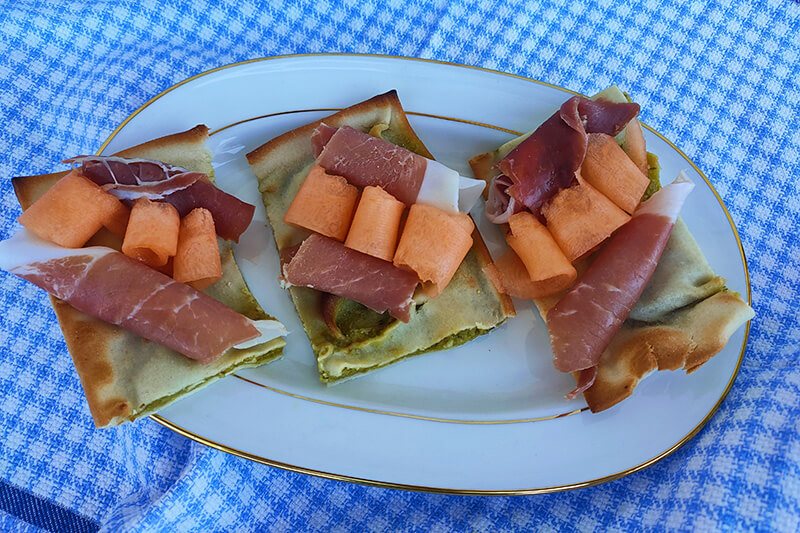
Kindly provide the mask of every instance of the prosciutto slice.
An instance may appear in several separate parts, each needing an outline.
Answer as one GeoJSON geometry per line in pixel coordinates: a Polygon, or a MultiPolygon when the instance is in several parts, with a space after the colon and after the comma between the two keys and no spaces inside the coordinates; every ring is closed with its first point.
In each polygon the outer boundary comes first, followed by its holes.
{"type": "Polygon", "coordinates": [[[399,269],[391,263],[345,247],[342,243],[314,233],[304,241],[283,270],[284,277],[291,285],[308,287],[356,301],[377,312],[382,313],[388,310],[390,315],[404,322],[410,321],[410,308],[414,291],[419,281],[415,274],[399,269]]]}
{"type": "Polygon", "coordinates": [[[485,206],[485,215],[492,223],[499,224],[508,223],[509,218],[514,214],[525,209],[523,205],[517,202],[515,198],[508,193],[508,188],[514,183],[508,176],[501,174],[493,179],[489,186],[488,197],[485,206]]]}
{"type": "Polygon", "coordinates": [[[617,103],[602,99],[593,100],[582,97],[572,97],[578,100],[577,109],[586,133],[602,133],[613,137],[619,134],[633,118],[637,116],[641,107],[635,103],[617,103]]]}
{"type": "Polygon", "coordinates": [[[316,162],[330,172],[344,177],[350,182],[358,187],[379,186],[399,200],[407,205],[415,203],[423,181],[427,165],[427,159],[411,151],[348,126],[340,127],[332,135],[327,127],[316,129],[312,137],[312,145],[322,146],[316,162]],[[322,143],[327,136],[327,142],[322,143]]]}
{"type": "Polygon", "coordinates": [[[24,229],[9,240],[0,242],[0,268],[31,282],[84,313],[112,324],[176,351],[203,364],[211,363],[231,347],[245,347],[264,342],[287,333],[278,321],[253,321],[198,290],[181,283],[110,248],[96,247],[73,249],[63,248],[43,240],[24,229]]]}
{"type": "MultiPolygon", "coordinates": [[[[616,136],[639,111],[638,103],[614,103],[602,100],[596,101],[576,96],[566,101],[557,112],[548,119],[498,163],[497,168],[513,182],[506,190],[507,194],[526,207],[533,213],[538,215],[543,204],[561,190],[577,183],[575,174],[583,162],[586,152],[588,133],[604,133],[616,136]]],[[[498,218],[503,213],[492,209],[490,216],[498,218]]]]}
{"type": "Polygon", "coordinates": [[[601,355],[630,313],[643,291],[655,268],[669,238],[672,228],[686,197],[695,185],[682,174],[673,183],[665,187],[639,206],[631,219],[610,240],[587,270],[547,314],[546,321],[556,368],[563,372],[572,372],[591,368],[597,364],[601,355]]]}
{"type": "Polygon", "coordinates": [[[181,218],[197,207],[204,207],[212,213],[217,234],[221,237],[236,242],[249,225],[254,213],[255,207],[242,201],[211,184],[205,174],[191,171],[155,160],[122,158],[113,156],[80,156],[66,161],[80,167],[80,172],[85,176],[124,202],[130,205],[141,196],[154,201],[164,201],[174,205],[181,218]]]}
{"type": "Polygon", "coordinates": [[[379,186],[405,204],[426,203],[452,214],[469,211],[477,201],[485,186],[483,181],[461,176],[455,171],[435,161],[421,156],[402,147],[347,126],[339,128],[333,128],[323,123],[312,134],[311,141],[317,164],[333,174],[342,176],[357,187],[379,186]]]}

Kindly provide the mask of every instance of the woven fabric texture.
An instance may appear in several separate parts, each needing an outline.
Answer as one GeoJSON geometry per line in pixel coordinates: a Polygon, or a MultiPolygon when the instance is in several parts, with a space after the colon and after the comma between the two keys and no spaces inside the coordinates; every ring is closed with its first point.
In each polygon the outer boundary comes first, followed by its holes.
{"type": "MultiPolygon", "coordinates": [[[[756,313],[741,373],[720,410],[702,432],[672,456],[637,474],[603,485],[565,493],[526,497],[464,497],[402,492],[329,481],[252,463],[190,441],[149,420],[107,431],[95,430],[55,317],[43,290],[0,271],[0,481],[83,516],[108,531],[267,529],[272,531],[517,530],[797,530],[800,526],[800,319],[796,303],[800,298],[800,3],[789,0],[763,2],[683,1],[437,1],[259,3],[248,0],[194,0],[190,2],[67,1],[61,2],[5,1],[0,8],[0,239],[13,234],[20,211],[9,180],[13,176],[50,172],[64,156],[94,152],[122,120],[163,89],[210,68],[257,57],[314,52],[357,52],[429,58],[501,70],[589,93],[616,82],[642,103],[642,119],[675,143],[708,174],[735,219],[748,258],[756,313]]],[[[2,508],[0,529],[36,530],[2,508]]]]}

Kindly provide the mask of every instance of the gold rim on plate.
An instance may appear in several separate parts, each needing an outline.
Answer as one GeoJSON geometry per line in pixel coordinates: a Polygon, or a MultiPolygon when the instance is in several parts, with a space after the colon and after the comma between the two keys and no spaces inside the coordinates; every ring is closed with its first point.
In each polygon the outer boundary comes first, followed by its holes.
{"type": "MultiPolygon", "coordinates": [[[[150,415],[152,419],[175,432],[202,444],[233,455],[293,472],[311,475],[328,479],[362,484],[377,487],[436,493],[467,495],[524,495],[550,493],[592,486],[618,479],[644,469],[672,454],[697,434],[714,415],[729,392],[739,372],[749,336],[750,326],[747,322],[741,350],[733,373],[719,399],[709,412],[692,431],[662,453],[645,462],[617,473],[587,481],[543,488],[503,490],[455,489],[405,484],[360,478],[317,470],[289,464],[252,454],[211,440],[196,434],[158,415],[150,415]]],[[[563,87],[538,80],[486,68],[428,59],[376,54],[315,53],[311,54],[295,54],[258,58],[217,67],[190,77],[162,91],[147,101],[123,121],[110,135],[97,151],[99,155],[124,127],[136,116],[159,98],[185,84],[197,79],[222,70],[247,64],[271,60],[307,57],[346,57],[379,58],[420,62],[464,68],[511,77],[573,94],[580,94],[563,87]]],[[[735,237],[742,260],[745,275],[747,302],[751,304],[751,286],[746,257],[740,237],[731,216],[720,195],[702,171],[677,146],[646,124],[641,125],[662,140],[684,158],[708,185],[724,212],[735,237]]]]}

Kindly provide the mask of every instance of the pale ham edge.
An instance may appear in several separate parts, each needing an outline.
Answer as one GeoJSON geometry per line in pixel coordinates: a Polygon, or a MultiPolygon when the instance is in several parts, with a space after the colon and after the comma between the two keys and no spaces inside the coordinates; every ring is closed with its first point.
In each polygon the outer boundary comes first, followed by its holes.
{"type": "Polygon", "coordinates": [[[478,201],[482,194],[486,186],[486,181],[466,177],[459,175],[458,209],[462,213],[469,213],[478,201]]]}
{"type": "Polygon", "coordinates": [[[440,209],[450,214],[458,214],[459,186],[459,174],[455,171],[433,160],[426,160],[426,167],[421,186],[416,199],[416,203],[423,203],[440,209]]]}
{"type": "Polygon", "coordinates": [[[196,173],[187,173],[178,175],[162,182],[151,182],[141,185],[123,185],[115,183],[102,185],[101,188],[121,200],[135,201],[142,196],[152,201],[163,200],[168,196],[179,191],[184,190],[192,186],[204,174],[196,173]]]}
{"type": "MultiPolygon", "coordinates": [[[[32,271],[31,264],[49,261],[74,256],[87,256],[96,260],[114,251],[110,248],[98,246],[74,249],[61,247],[40,238],[25,228],[23,228],[7,240],[0,241],[0,268],[15,275],[28,273],[32,271]]],[[[55,294],[55,296],[63,299],[63,297],[55,294]]]]}
{"type": "Polygon", "coordinates": [[[672,223],[676,221],[685,200],[690,192],[694,189],[695,185],[688,177],[684,171],[681,171],[673,182],[663,188],[656,194],[647,200],[641,203],[634,213],[633,218],[647,214],[651,214],[669,218],[672,223]]]}
{"type": "Polygon", "coordinates": [[[252,339],[233,346],[236,349],[247,349],[267,342],[279,337],[288,336],[288,331],[282,323],[276,320],[268,320],[259,320],[251,321],[253,326],[259,331],[259,336],[252,339]]]}
{"type": "Polygon", "coordinates": [[[456,171],[434,160],[427,160],[426,168],[421,187],[417,196],[416,202],[436,207],[450,214],[467,213],[474,207],[481,195],[486,185],[484,181],[462,176],[456,171]]]}
{"type": "Polygon", "coordinates": [[[73,168],[77,170],[87,163],[97,163],[103,166],[108,172],[113,182],[101,185],[103,189],[121,200],[135,200],[142,196],[152,200],[160,200],[171,194],[190,187],[199,179],[205,177],[202,173],[188,170],[182,167],[170,165],[157,160],[138,158],[126,158],[115,156],[77,156],[63,161],[71,164],[73,168]],[[143,180],[134,173],[130,173],[136,182],[132,184],[120,183],[109,162],[119,163],[126,166],[138,164],[151,164],[160,168],[163,173],[163,178],[156,180],[143,180]]]}

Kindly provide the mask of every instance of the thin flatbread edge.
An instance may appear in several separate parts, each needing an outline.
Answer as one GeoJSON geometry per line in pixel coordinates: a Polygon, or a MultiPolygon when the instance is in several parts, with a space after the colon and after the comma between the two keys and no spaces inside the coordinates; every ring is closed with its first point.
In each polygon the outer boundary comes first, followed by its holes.
{"type": "MultiPolygon", "coordinates": [[[[330,338],[330,331],[318,313],[320,292],[300,287],[289,288],[292,298],[317,358],[321,382],[333,383],[389,365],[412,356],[460,345],[492,330],[515,313],[510,297],[500,292],[483,272],[483,268],[491,263],[491,257],[477,229],[473,234],[474,245],[442,296],[426,301],[407,324],[396,322],[379,334],[356,342],[341,344],[330,338]]],[[[394,90],[390,91],[278,136],[248,154],[247,158],[257,179],[277,247],[281,250],[301,242],[308,234],[283,224],[283,216],[314,160],[310,138],[315,128],[322,122],[335,127],[346,125],[365,131],[379,131],[382,138],[427,157],[433,157],[411,127],[394,90]]]]}
{"type": "MultiPolygon", "coordinates": [[[[82,385],[90,411],[97,427],[111,427],[146,416],[200,388],[241,368],[262,365],[281,357],[285,340],[280,338],[243,350],[231,349],[209,365],[202,365],[184,356],[115,326],[81,313],[62,301],[51,297],[51,302],[82,385]]],[[[115,155],[155,159],[213,176],[212,155],[206,146],[208,127],[200,125],[190,130],[156,139],[120,152],[115,155]]],[[[204,292],[254,320],[271,318],[260,306],[251,293],[236,264],[230,244],[220,239],[223,278],[204,292]]],[[[67,172],[58,173],[14,178],[12,182],[18,199],[24,211],[67,172]]]]}
{"type": "MultiPolygon", "coordinates": [[[[754,311],[737,293],[727,289],[723,278],[716,276],[683,221],[679,217],[658,266],[632,314],[641,320],[627,319],[603,354],[598,365],[598,374],[593,386],[583,393],[591,412],[604,411],[631,396],[638,383],[653,371],[683,369],[688,373],[692,373],[722,350],[737,329],[754,317],[754,311]]],[[[502,158],[499,149],[472,158],[469,162],[476,178],[489,182],[498,173],[493,166],[502,158]]],[[[543,320],[560,296],[535,300],[543,320]]],[[[655,158],[649,156],[651,177],[657,184],[659,167],[655,158]]]]}

